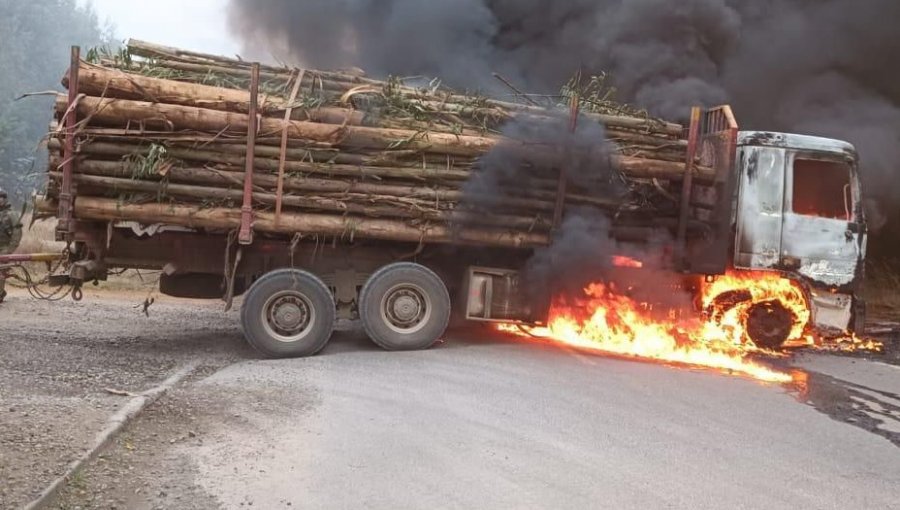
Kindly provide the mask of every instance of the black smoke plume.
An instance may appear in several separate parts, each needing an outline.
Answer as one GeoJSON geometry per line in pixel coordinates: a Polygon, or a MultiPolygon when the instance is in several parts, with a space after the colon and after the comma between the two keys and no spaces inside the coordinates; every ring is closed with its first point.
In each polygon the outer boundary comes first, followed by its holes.
{"type": "Polygon", "coordinates": [[[443,77],[450,85],[493,89],[489,71],[499,71],[526,89],[538,92],[554,92],[579,68],[586,73],[610,72],[619,90],[621,99],[647,108],[653,113],[675,119],[684,117],[692,104],[732,103],[743,129],[793,131],[845,139],[857,145],[862,157],[865,192],[879,203],[871,218],[876,227],[881,215],[899,215],[900,187],[896,185],[900,155],[900,45],[900,2],[893,0],[313,0],[231,0],[231,21],[250,47],[316,67],[358,66],[379,74],[430,74],[443,77]]]}
{"type": "Polygon", "coordinates": [[[550,119],[531,120],[527,117],[511,121],[505,125],[502,131],[504,138],[516,142],[512,144],[500,144],[481,158],[472,177],[465,185],[466,202],[470,204],[481,204],[504,195],[505,188],[510,184],[522,187],[522,179],[557,179],[564,168],[570,188],[578,189],[580,194],[609,199],[622,197],[626,192],[611,161],[612,151],[603,126],[583,116],[577,121],[578,128],[573,131],[570,118],[561,116],[550,119]]]}

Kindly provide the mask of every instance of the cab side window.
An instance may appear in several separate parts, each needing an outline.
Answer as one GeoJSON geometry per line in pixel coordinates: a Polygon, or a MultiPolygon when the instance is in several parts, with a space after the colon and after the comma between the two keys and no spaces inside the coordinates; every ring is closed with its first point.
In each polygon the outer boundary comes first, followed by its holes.
{"type": "Polygon", "coordinates": [[[850,221],[853,209],[851,186],[851,169],[847,163],[805,159],[795,159],[793,173],[793,212],[801,215],[850,221]]]}

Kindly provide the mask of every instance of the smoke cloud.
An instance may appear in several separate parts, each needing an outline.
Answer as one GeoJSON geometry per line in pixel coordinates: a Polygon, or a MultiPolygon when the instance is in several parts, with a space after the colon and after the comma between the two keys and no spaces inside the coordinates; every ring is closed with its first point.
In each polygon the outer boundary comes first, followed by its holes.
{"type": "Polygon", "coordinates": [[[555,179],[558,174],[543,169],[565,169],[568,186],[583,194],[598,198],[615,198],[623,196],[626,192],[611,161],[612,152],[603,126],[584,118],[579,119],[579,129],[572,133],[569,118],[561,116],[555,119],[530,120],[526,118],[509,122],[504,127],[502,133],[505,138],[521,142],[521,146],[508,146],[501,144],[483,156],[477,164],[478,170],[465,185],[466,201],[480,206],[486,200],[504,196],[504,184],[519,183],[523,178],[536,177],[555,179]],[[530,175],[529,166],[534,165],[539,153],[541,170],[536,176],[530,175]],[[527,146],[531,151],[522,149],[527,146]]]}
{"type": "Polygon", "coordinates": [[[454,86],[494,89],[490,71],[499,71],[530,91],[553,92],[579,69],[587,73],[609,72],[618,89],[620,99],[649,109],[652,113],[674,119],[684,118],[690,105],[731,102],[744,129],[791,131],[846,139],[857,145],[862,157],[865,193],[879,200],[883,211],[895,214],[893,203],[900,201],[900,186],[895,186],[900,158],[900,37],[895,25],[900,16],[900,2],[877,0],[506,0],[231,0],[231,21],[251,48],[306,65],[326,68],[359,66],[373,73],[402,75],[429,74],[442,77],[454,86]]]}

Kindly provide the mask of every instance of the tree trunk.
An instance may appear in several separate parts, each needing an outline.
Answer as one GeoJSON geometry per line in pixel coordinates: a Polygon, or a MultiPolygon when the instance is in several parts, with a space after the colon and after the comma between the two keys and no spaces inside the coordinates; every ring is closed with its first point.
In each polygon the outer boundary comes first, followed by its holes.
{"type": "MultiPolygon", "coordinates": [[[[336,198],[305,193],[300,196],[288,194],[283,195],[284,206],[308,210],[356,214],[374,218],[398,218],[425,221],[437,221],[454,224],[493,226],[526,231],[545,230],[551,227],[549,220],[538,212],[531,216],[492,214],[455,210],[444,210],[435,208],[434,202],[386,195],[341,194],[336,198]]],[[[110,165],[88,165],[79,169],[81,173],[75,176],[75,182],[89,186],[95,189],[116,192],[143,192],[165,196],[202,199],[229,199],[241,203],[243,195],[241,188],[244,174],[239,172],[222,172],[204,169],[173,169],[166,175],[165,182],[131,179],[128,170],[121,166],[114,168],[110,165]]],[[[270,206],[276,204],[277,195],[272,192],[276,185],[273,178],[266,177],[265,182],[256,182],[253,198],[256,203],[270,206]]],[[[49,174],[55,180],[61,179],[61,173],[54,171],[49,174]]],[[[289,192],[292,184],[286,181],[286,188],[289,192]]]]}
{"type": "MultiPolygon", "coordinates": [[[[348,149],[361,148],[386,150],[401,148],[454,156],[471,156],[484,154],[501,142],[520,147],[521,142],[491,138],[441,133],[422,133],[414,131],[353,126],[339,126],[302,121],[291,121],[286,123],[282,120],[262,118],[259,124],[261,137],[280,134],[285,127],[292,138],[321,142],[348,149]]],[[[100,124],[116,126],[155,126],[174,131],[185,130],[237,133],[246,133],[249,121],[248,115],[200,108],[126,100],[82,97],[78,103],[78,115],[100,124]]],[[[57,111],[65,111],[64,95],[57,102],[57,111]]]]}
{"type": "MultiPolygon", "coordinates": [[[[334,236],[350,241],[359,238],[417,243],[458,244],[514,248],[544,247],[549,241],[547,234],[504,231],[500,229],[472,228],[456,228],[439,225],[410,226],[399,221],[319,214],[300,214],[283,212],[277,223],[272,212],[254,211],[253,227],[256,231],[291,235],[300,234],[334,236]]],[[[75,201],[75,214],[79,219],[106,221],[134,221],[181,225],[192,228],[234,229],[239,227],[241,222],[241,208],[204,208],[197,206],[169,204],[122,204],[118,200],[83,196],[75,201]]]]}

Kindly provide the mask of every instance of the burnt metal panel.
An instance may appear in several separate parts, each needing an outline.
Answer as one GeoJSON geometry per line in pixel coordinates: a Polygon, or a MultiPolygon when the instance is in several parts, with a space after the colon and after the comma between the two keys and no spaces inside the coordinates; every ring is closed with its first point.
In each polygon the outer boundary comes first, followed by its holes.
{"type": "Polygon", "coordinates": [[[735,266],[748,269],[773,269],[779,264],[781,252],[785,182],[786,150],[772,147],[744,147],[742,151],[743,159],[739,178],[740,188],[738,197],[735,248],[735,266]]]}
{"type": "Polygon", "coordinates": [[[784,219],[781,260],[783,268],[792,270],[820,286],[842,288],[854,285],[865,256],[865,227],[861,224],[860,191],[853,164],[849,165],[852,205],[849,217],[844,219],[827,218],[794,213],[794,162],[798,159],[816,159],[817,153],[806,151],[790,151],[787,156],[784,219]]]}
{"type": "Polygon", "coordinates": [[[810,294],[810,304],[812,311],[812,320],[818,331],[825,333],[831,332],[840,335],[852,329],[854,297],[852,295],[827,292],[813,290],[810,294]]]}

